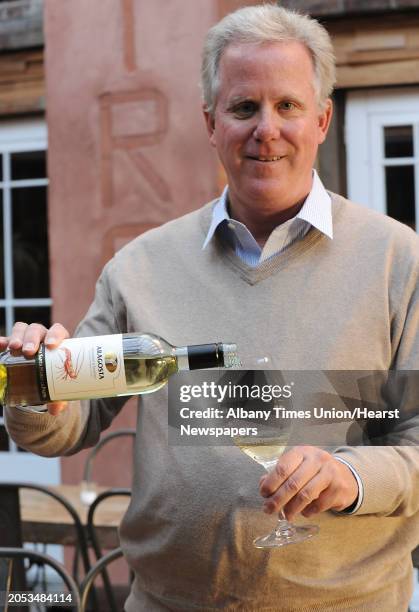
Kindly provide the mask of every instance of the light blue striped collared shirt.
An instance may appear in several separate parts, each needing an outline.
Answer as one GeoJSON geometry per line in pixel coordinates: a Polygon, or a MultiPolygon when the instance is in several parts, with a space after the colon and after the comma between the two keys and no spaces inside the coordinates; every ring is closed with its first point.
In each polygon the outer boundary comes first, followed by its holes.
{"type": "Polygon", "coordinates": [[[331,199],[318,176],[317,172],[313,169],[313,181],[311,190],[298,214],[293,218],[276,227],[272,232],[262,249],[245,225],[229,216],[227,208],[228,185],[224,190],[213,210],[212,221],[203,246],[204,249],[217,231],[223,232],[223,236],[234,249],[237,256],[250,266],[254,267],[273,256],[285,251],[288,247],[296,241],[303,238],[313,226],[333,240],[333,229],[331,205],[331,199]]]}

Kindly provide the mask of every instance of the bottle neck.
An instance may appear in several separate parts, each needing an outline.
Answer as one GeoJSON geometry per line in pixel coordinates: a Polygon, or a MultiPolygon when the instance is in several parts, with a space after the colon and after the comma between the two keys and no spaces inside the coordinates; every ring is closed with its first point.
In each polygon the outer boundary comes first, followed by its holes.
{"type": "Polygon", "coordinates": [[[223,345],[219,343],[214,343],[212,344],[191,345],[189,346],[176,348],[175,351],[178,361],[178,370],[191,370],[224,367],[224,356],[223,345]]]}

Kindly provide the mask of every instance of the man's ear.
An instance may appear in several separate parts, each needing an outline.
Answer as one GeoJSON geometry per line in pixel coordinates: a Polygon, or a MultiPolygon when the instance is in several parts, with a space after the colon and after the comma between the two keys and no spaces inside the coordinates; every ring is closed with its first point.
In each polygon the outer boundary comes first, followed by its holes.
{"type": "Polygon", "coordinates": [[[329,97],[326,101],[324,109],[321,112],[318,117],[318,144],[322,144],[326,138],[327,134],[331,121],[333,113],[333,102],[329,97]]]}
{"type": "Polygon", "coordinates": [[[211,145],[215,147],[216,146],[215,131],[215,120],[213,114],[208,111],[206,105],[204,104],[202,108],[205,122],[211,145]]]}

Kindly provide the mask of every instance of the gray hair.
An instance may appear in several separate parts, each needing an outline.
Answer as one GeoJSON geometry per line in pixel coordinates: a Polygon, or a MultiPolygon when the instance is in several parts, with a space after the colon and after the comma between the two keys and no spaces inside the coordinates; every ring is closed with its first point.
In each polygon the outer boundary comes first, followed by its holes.
{"type": "Polygon", "coordinates": [[[229,14],[209,30],[204,44],[201,75],[201,84],[204,102],[208,111],[214,113],[220,83],[219,72],[219,66],[222,55],[227,46],[234,43],[255,43],[296,41],[302,43],[309,51],[313,60],[314,76],[314,87],[320,109],[323,109],[327,99],[332,93],[336,78],[335,61],[334,51],[330,37],[325,28],[316,20],[308,16],[271,4],[245,7],[229,14]]]}

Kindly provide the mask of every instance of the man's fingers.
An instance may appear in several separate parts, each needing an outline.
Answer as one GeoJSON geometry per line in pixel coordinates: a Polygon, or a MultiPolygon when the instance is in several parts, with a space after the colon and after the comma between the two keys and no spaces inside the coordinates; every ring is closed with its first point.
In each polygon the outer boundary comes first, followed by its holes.
{"type": "Polygon", "coordinates": [[[300,489],[296,496],[291,499],[283,508],[288,519],[291,520],[299,513],[303,513],[304,510],[309,507],[314,511],[320,512],[330,507],[328,504],[332,503],[335,492],[330,485],[331,481],[331,476],[327,469],[323,469],[300,489]]]}
{"type": "Polygon", "coordinates": [[[23,339],[22,351],[25,356],[30,357],[34,355],[39,349],[39,345],[43,340],[48,329],[44,325],[37,323],[32,323],[27,326],[23,339]]]}
{"type": "Polygon", "coordinates": [[[0,350],[5,350],[7,347],[14,355],[18,355],[22,353],[27,357],[32,357],[39,349],[40,344],[43,342],[50,348],[55,348],[61,343],[63,339],[68,338],[69,334],[68,330],[58,323],[54,324],[49,330],[44,325],[37,323],[28,324],[23,322],[16,322],[12,330],[10,337],[0,337],[0,350]]]}
{"type": "Polygon", "coordinates": [[[10,336],[0,336],[0,349],[4,350],[8,349],[12,351],[16,350],[20,350],[22,346],[24,334],[28,326],[28,324],[21,322],[16,322],[14,325],[10,336]]]}
{"type": "Polygon", "coordinates": [[[27,328],[24,335],[24,339],[22,351],[26,356],[30,356],[36,353],[39,349],[39,345],[43,342],[50,348],[55,348],[60,344],[62,340],[69,337],[69,332],[61,324],[57,323],[53,324],[51,328],[48,329],[42,325],[36,323],[32,323],[27,328]]]}
{"type": "Polygon", "coordinates": [[[22,322],[16,322],[13,327],[9,338],[3,338],[8,340],[7,347],[14,353],[22,351],[27,356],[31,356],[37,352],[40,342],[44,337],[47,330],[42,324],[35,323],[29,324],[22,322]]]}
{"type": "Polygon", "coordinates": [[[322,511],[321,505],[318,500],[314,500],[313,502],[308,505],[305,509],[301,511],[301,514],[306,518],[308,518],[322,511]]]}
{"type": "Polygon", "coordinates": [[[58,323],[56,323],[48,330],[44,340],[45,345],[49,348],[54,348],[58,346],[62,341],[70,336],[68,330],[58,323]]]}
{"type": "Polygon", "coordinates": [[[13,327],[10,337],[9,336],[7,345],[10,350],[20,350],[22,347],[25,333],[28,327],[27,323],[20,322],[16,322],[13,327]]]}
{"type": "Polygon", "coordinates": [[[264,511],[269,514],[283,509],[287,517],[291,520],[300,512],[306,517],[312,514],[332,509],[340,511],[348,507],[355,501],[358,494],[358,484],[350,469],[330,454],[321,449],[313,447],[295,447],[295,457],[300,456],[301,462],[293,472],[289,473],[288,471],[294,460],[292,450],[288,454],[287,461],[284,461],[285,453],[278,461],[276,467],[260,484],[261,491],[268,492],[274,487],[277,482],[282,482],[270,495],[265,495],[264,511]],[[288,472],[288,477],[284,478],[288,472]]]}
{"type": "Polygon", "coordinates": [[[315,499],[304,508],[300,513],[307,518],[315,514],[331,509],[334,505],[338,492],[337,487],[330,482],[329,486],[325,487],[321,492],[317,499],[315,499]]]}
{"type": "Polygon", "coordinates": [[[54,403],[49,403],[47,406],[49,414],[56,416],[59,414],[68,407],[68,402],[52,402],[54,403]]]}
{"type": "Polygon", "coordinates": [[[269,513],[276,512],[281,508],[285,510],[292,516],[303,508],[314,499],[317,498],[324,485],[325,476],[319,476],[320,464],[311,457],[306,457],[299,466],[265,502],[264,506],[264,510],[269,513]]]}
{"type": "Polygon", "coordinates": [[[274,494],[277,490],[295,471],[303,461],[304,458],[301,452],[300,453],[296,447],[287,451],[279,458],[277,463],[273,469],[268,473],[260,485],[260,492],[263,497],[269,497],[274,494]]]}

